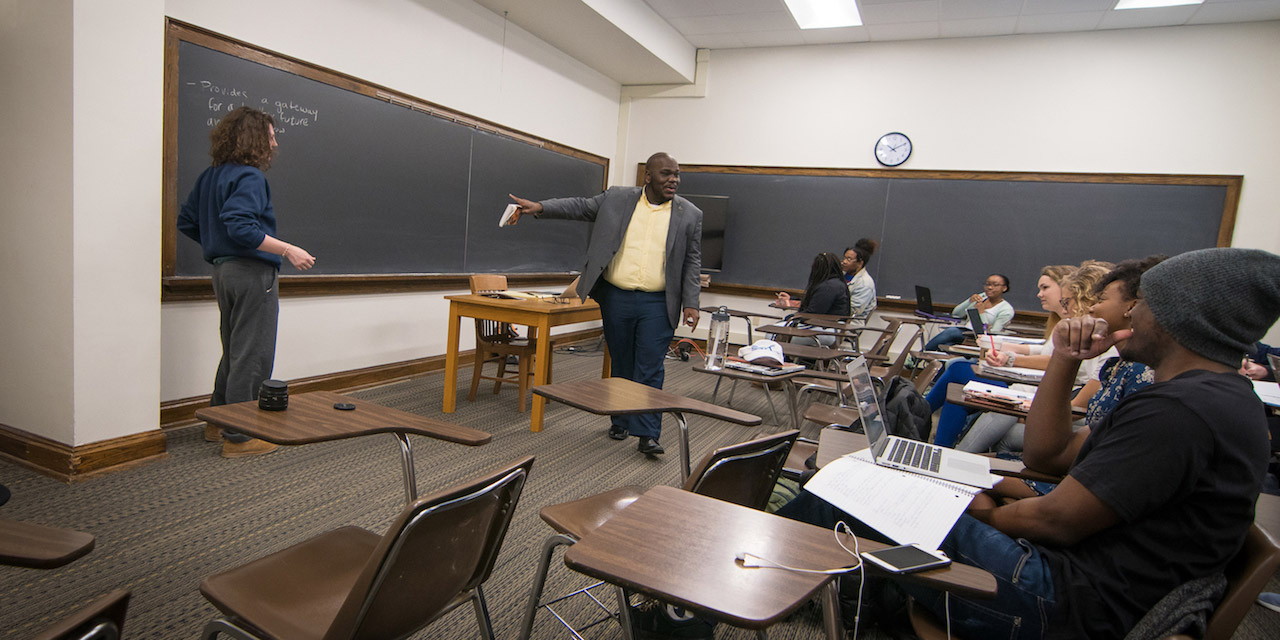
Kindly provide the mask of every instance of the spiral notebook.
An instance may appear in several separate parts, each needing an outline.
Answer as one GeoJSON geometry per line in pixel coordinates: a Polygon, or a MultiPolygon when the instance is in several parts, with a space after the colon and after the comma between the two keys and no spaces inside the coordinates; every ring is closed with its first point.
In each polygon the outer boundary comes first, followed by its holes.
{"type": "Polygon", "coordinates": [[[937,549],[979,490],[969,486],[880,466],[873,461],[868,448],[835,460],[826,465],[806,483],[805,489],[874,529],[899,544],[915,543],[927,549],[937,549]]]}

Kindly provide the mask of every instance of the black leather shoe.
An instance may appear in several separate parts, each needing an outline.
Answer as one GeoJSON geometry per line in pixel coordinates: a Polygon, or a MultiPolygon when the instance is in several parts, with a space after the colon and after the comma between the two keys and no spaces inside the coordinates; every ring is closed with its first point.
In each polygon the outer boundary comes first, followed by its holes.
{"type": "Polygon", "coordinates": [[[638,451],[645,454],[649,454],[653,455],[666,453],[664,449],[654,437],[639,437],[638,447],[638,451]]]}
{"type": "Polygon", "coordinates": [[[616,440],[624,440],[629,436],[629,432],[623,427],[616,425],[611,425],[608,434],[609,438],[616,440]]]}

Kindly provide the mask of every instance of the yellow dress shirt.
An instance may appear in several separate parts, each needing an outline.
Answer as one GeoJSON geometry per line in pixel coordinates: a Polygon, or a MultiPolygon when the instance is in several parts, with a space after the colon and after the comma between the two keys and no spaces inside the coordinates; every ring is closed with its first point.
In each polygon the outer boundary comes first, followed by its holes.
{"type": "Polygon", "coordinates": [[[665,271],[666,245],[672,205],[670,200],[660,205],[651,205],[642,191],[619,249],[603,274],[606,280],[620,289],[652,292],[665,291],[665,271]]]}

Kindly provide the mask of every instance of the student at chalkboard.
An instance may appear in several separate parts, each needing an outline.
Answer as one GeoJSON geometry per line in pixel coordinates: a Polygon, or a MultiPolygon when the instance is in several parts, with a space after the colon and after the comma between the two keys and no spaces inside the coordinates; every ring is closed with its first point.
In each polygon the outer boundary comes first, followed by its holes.
{"type": "MultiPolygon", "coordinates": [[[[211,406],[255,400],[262,382],[270,377],[273,367],[278,319],[278,270],[284,257],[299,271],[313,267],[315,258],[305,250],[275,238],[276,220],[264,171],[270,166],[277,146],[272,118],[264,112],[243,106],[227,114],[210,133],[212,165],[199,176],[177,219],[178,230],[201,245],[204,259],[213,265],[212,284],[219,308],[222,356],[216,372],[211,406]]],[[[266,454],[276,449],[275,445],[228,430],[206,427],[205,439],[215,442],[224,437],[222,456],[229,458],[266,454]]]]}
{"type": "MultiPolygon", "coordinates": [[[[845,316],[850,307],[848,287],[845,282],[840,260],[834,253],[822,252],[816,256],[812,264],[807,287],[799,309],[800,313],[806,313],[845,316]]],[[[837,340],[836,335],[819,335],[812,338],[804,337],[793,338],[792,343],[828,346],[833,346],[837,340]]],[[[790,302],[790,295],[786,292],[778,292],[777,306],[787,307],[790,302]]]]}
{"type": "Polygon", "coordinates": [[[861,238],[851,247],[845,249],[841,266],[844,272],[850,299],[850,314],[854,318],[848,323],[852,326],[864,326],[877,305],[875,284],[865,267],[878,247],[878,243],[870,238],[861,238]]]}
{"type": "MultiPolygon", "coordinates": [[[[974,294],[953,309],[952,316],[963,319],[971,307],[978,310],[989,334],[1001,334],[1005,327],[1014,317],[1014,308],[1003,297],[1010,289],[1010,282],[1007,276],[1000,274],[990,274],[985,281],[982,292],[974,294]]],[[[940,331],[926,346],[926,350],[937,351],[942,346],[958,344],[964,340],[965,334],[963,329],[953,326],[940,331]]]]}

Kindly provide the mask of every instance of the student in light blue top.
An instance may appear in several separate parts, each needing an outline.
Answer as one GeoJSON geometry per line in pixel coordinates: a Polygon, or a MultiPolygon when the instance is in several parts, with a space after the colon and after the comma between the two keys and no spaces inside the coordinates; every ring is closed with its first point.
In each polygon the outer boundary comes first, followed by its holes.
{"type": "MultiPolygon", "coordinates": [[[[953,309],[952,316],[963,319],[971,308],[978,310],[989,334],[1001,334],[1014,316],[1014,308],[1003,297],[1010,289],[1010,282],[1007,276],[1000,274],[992,274],[985,280],[982,292],[974,294],[953,309]]],[[[964,331],[958,327],[948,327],[937,334],[926,346],[926,350],[937,351],[943,346],[958,344],[964,340],[964,331]]]]}
{"type": "Polygon", "coordinates": [[[876,291],[874,281],[866,270],[866,265],[878,247],[878,243],[870,238],[861,238],[851,247],[845,249],[841,266],[844,273],[850,298],[850,326],[864,326],[877,306],[876,291]]]}

